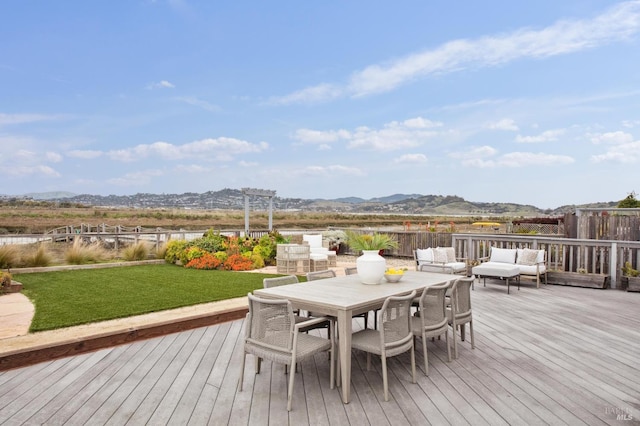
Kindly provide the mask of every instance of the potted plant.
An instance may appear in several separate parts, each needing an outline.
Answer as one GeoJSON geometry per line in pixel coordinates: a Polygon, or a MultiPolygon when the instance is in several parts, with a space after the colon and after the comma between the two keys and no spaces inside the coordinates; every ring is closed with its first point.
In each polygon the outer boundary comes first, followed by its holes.
{"type": "Polygon", "coordinates": [[[633,268],[631,263],[627,260],[622,268],[623,275],[621,279],[622,288],[626,288],[627,291],[631,291],[640,292],[640,271],[633,268]]]}
{"type": "Polygon", "coordinates": [[[398,242],[392,237],[387,234],[373,233],[374,234],[358,233],[351,231],[346,231],[346,242],[349,247],[357,253],[362,252],[362,255],[356,259],[357,272],[363,284],[379,284],[383,277],[386,269],[386,261],[380,254],[381,250],[389,249],[398,247],[398,242]]]}
{"type": "Polygon", "coordinates": [[[377,251],[389,249],[398,248],[398,243],[396,239],[387,234],[375,233],[371,234],[363,233],[358,233],[351,231],[346,231],[346,243],[351,249],[357,253],[364,251],[378,250],[377,251]]]}

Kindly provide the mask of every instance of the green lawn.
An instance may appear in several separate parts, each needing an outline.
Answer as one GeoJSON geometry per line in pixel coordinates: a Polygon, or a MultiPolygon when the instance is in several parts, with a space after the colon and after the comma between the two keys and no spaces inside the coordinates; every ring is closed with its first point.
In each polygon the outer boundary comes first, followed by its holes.
{"type": "Polygon", "coordinates": [[[14,279],[23,283],[23,293],[31,299],[35,306],[35,315],[30,328],[31,332],[47,330],[135,315],[185,306],[243,296],[257,288],[262,288],[262,279],[273,275],[212,270],[194,270],[167,264],[113,268],[22,274],[15,274],[14,279]]]}

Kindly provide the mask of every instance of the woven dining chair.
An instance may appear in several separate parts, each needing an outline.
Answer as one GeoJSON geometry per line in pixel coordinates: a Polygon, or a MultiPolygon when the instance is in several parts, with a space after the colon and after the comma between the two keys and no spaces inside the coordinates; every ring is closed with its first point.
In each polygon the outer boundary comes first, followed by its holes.
{"type": "MultiPolygon", "coordinates": [[[[295,284],[299,283],[298,277],[295,275],[289,275],[285,276],[268,278],[263,278],[263,288],[270,288],[283,285],[295,284]]],[[[311,325],[301,331],[308,331],[313,329],[317,329],[330,328],[330,321],[324,321],[326,322],[311,325]]],[[[294,310],[294,317],[296,324],[305,321],[311,318],[310,316],[300,315],[300,311],[294,310]]],[[[327,333],[329,336],[329,331],[327,333]]]]}
{"type": "Polygon", "coordinates": [[[447,291],[450,287],[451,281],[440,285],[425,287],[418,301],[419,307],[418,315],[411,318],[412,331],[415,337],[421,337],[422,341],[425,375],[428,375],[428,361],[427,338],[432,337],[438,337],[444,334],[447,347],[448,362],[451,362],[451,349],[449,337],[449,327],[448,318],[446,314],[445,297],[447,291]]]}
{"type": "Polygon", "coordinates": [[[367,370],[370,370],[371,354],[375,354],[381,356],[384,393],[385,402],[389,400],[388,387],[387,358],[410,351],[412,374],[412,383],[416,383],[414,342],[410,319],[411,303],[416,294],[415,290],[405,296],[392,296],[387,298],[379,312],[379,330],[365,329],[352,334],[352,348],[367,352],[367,370]]]}
{"type": "Polygon", "coordinates": [[[457,340],[456,335],[459,328],[460,330],[461,341],[465,341],[465,324],[469,324],[470,337],[472,350],[475,348],[474,340],[473,323],[471,301],[471,287],[475,279],[474,275],[470,277],[460,278],[454,281],[451,290],[450,304],[446,310],[448,321],[451,326],[453,331],[454,351],[454,357],[458,359],[457,340]]]}
{"type": "MultiPolygon", "coordinates": [[[[327,317],[312,318],[307,321],[296,324],[291,303],[287,300],[265,299],[254,296],[248,293],[249,309],[245,322],[245,333],[244,346],[238,387],[242,392],[246,354],[252,354],[257,357],[255,374],[259,374],[262,359],[289,366],[289,379],[287,397],[287,410],[291,412],[294,381],[296,370],[293,366],[311,357],[320,352],[327,351],[333,355],[335,348],[335,340],[331,334],[329,340],[300,331],[305,327],[331,319],[327,317]]],[[[335,356],[330,356],[330,388],[334,389],[335,377],[335,356]]]]}

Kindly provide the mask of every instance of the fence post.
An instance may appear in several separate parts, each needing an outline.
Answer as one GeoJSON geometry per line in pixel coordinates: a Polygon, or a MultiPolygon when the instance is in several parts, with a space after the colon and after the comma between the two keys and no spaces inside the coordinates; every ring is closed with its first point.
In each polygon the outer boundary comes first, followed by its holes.
{"type": "Polygon", "coordinates": [[[609,272],[610,276],[610,285],[612,289],[617,288],[617,274],[618,268],[617,255],[618,251],[617,246],[617,242],[611,242],[610,255],[610,268],[609,272]]]}

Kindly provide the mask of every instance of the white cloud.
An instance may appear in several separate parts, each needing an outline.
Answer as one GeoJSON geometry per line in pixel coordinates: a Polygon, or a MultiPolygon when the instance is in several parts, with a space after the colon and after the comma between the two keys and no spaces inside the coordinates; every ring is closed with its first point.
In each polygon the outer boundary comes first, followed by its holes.
{"type": "Polygon", "coordinates": [[[440,122],[435,122],[421,117],[415,117],[417,118],[408,119],[403,122],[403,125],[408,128],[429,128],[440,127],[444,124],[440,122]]]}
{"type": "Polygon", "coordinates": [[[640,125],[640,120],[623,120],[622,123],[623,127],[629,128],[633,128],[639,125],[640,125]]]}
{"type": "Polygon", "coordinates": [[[59,154],[54,152],[47,152],[45,155],[47,160],[51,162],[57,162],[55,163],[62,161],[63,159],[62,155],[59,154]]]}
{"type": "Polygon", "coordinates": [[[342,129],[338,130],[325,131],[321,131],[309,129],[298,129],[291,138],[306,144],[324,144],[336,142],[340,140],[348,140],[351,136],[350,132],[342,129]]]}
{"type": "Polygon", "coordinates": [[[567,132],[563,129],[554,129],[545,131],[538,135],[532,136],[527,136],[517,135],[515,140],[519,143],[541,143],[546,142],[557,141],[559,137],[565,134],[567,132]]]}
{"type": "Polygon", "coordinates": [[[163,81],[151,83],[147,87],[147,89],[151,90],[158,89],[162,89],[171,88],[171,89],[175,88],[175,85],[165,80],[161,80],[163,81]]]}
{"type": "Polygon", "coordinates": [[[315,86],[306,88],[282,97],[273,97],[269,99],[268,104],[275,105],[304,104],[311,104],[328,101],[341,97],[343,94],[343,89],[330,84],[322,84],[315,86]]]}
{"type": "Polygon", "coordinates": [[[469,151],[451,153],[449,156],[456,159],[462,160],[462,164],[466,166],[481,168],[508,167],[513,168],[517,167],[538,166],[564,165],[573,163],[575,160],[571,157],[563,155],[557,155],[541,153],[519,152],[513,152],[497,156],[497,150],[489,146],[475,147],[469,151]]]}
{"type": "Polygon", "coordinates": [[[611,146],[609,150],[606,153],[592,156],[591,161],[595,163],[610,162],[629,164],[640,163],[640,141],[634,141],[636,142],[625,143],[611,146]]]}
{"type": "Polygon", "coordinates": [[[481,146],[479,147],[473,147],[466,151],[462,151],[450,153],[449,156],[456,159],[465,160],[469,161],[474,160],[482,159],[494,156],[499,152],[494,148],[489,146],[481,146]]]}
{"type": "Polygon", "coordinates": [[[419,154],[415,153],[417,154],[406,154],[402,155],[394,160],[395,163],[403,164],[412,163],[424,163],[428,161],[427,156],[423,154],[419,154]]]}
{"type": "Polygon", "coordinates": [[[633,135],[620,131],[615,131],[617,132],[612,132],[597,134],[590,135],[591,141],[595,144],[622,144],[629,143],[633,141],[633,135]]]}
{"type": "Polygon", "coordinates": [[[8,176],[21,177],[40,175],[47,177],[59,177],[61,176],[57,171],[52,168],[48,166],[40,165],[33,166],[16,166],[8,168],[4,171],[8,176]]]}
{"type": "Polygon", "coordinates": [[[488,123],[485,127],[492,130],[517,131],[520,130],[519,129],[514,120],[510,119],[503,119],[496,122],[488,123]]]}
{"type": "Polygon", "coordinates": [[[302,143],[328,145],[320,149],[327,149],[329,144],[346,140],[348,148],[381,151],[388,151],[416,147],[422,145],[438,134],[433,128],[440,127],[444,124],[419,117],[415,117],[401,122],[393,121],[387,123],[380,129],[374,129],[364,126],[359,127],[351,131],[342,129],[336,130],[323,131],[308,129],[297,129],[292,138],[302,143]]]}
{"type": "Polygon", "coordinates": [[[258,153],[267,149],[269,145],[265,142],[261,142],[256,144],[233,138],[219,137],[221,138],[212,138],[196,141],[182,145],[175,145],[165,142],[157,142],[150,144],[143,144],[130,148],[110,151],[106,154],[113,160],[118,161],[131,162],[155,156],[170,160],[176,160],[190,158],[207,159],[225,161],[229,161],[236,155],[251,153],[258,153]]]}
{"type": "Polygon", "coordinates": [[[502,156],[498,159],[498,165],[502,166],[511,167],[541,166],[564,165],[574,163],[575,161],[572,157],[561,155],[557,155],[541,153],[519,152],[512,152],[514,153],[509,153],[502,156]]]}
{"type": "Polygon", "coordinates": [[[410,54],[403,58],[384,64],[375,64],[353,73],[348,82],[344,87],[326,83],[316,85],[279,98],[272,98],[271,103],[278,104],[303,103],[326,101],[347,95],[357,97],[387,92],[417,79],[432,75],[455,72],[466,69],[480,68],[500,65],[523,58],[538,59],[585,50],[627,39],[640,31],[640,1],[629,1],[619,3],[593,19],[573,20],[561,20],[545,28],[539,29],[522,29],[510,33],[465,40],[455,40],[444,44],[436,49],[410,54]]]}

